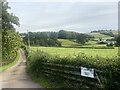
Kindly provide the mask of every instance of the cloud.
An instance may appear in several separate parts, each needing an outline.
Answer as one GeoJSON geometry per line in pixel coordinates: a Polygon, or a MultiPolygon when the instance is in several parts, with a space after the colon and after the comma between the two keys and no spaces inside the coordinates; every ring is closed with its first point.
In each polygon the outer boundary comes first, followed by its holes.
{"type": "Polygon", "coordinates": [[[27,30],[28,29],[31,31],[38,31],[38,30],[42,31],[46,31],[46,30],[50,31],[54,31],[58,30],[63,29],[71,30],[81,32],[88,32],[93,29],[117,29],[117,25],[118,19],[117,17],[118,13],[118,7],[117,2],[98,2],[76,2],[73,3],[69,2],[70,3],[66,2],[33,2],[35,3],[28,2],[30,3],[24,2],[10,2],[10,6],[12,7],[12,12],[16,14],[20,19],[21,26],[20,28],[16,28],[18,31],[23,32],[27,30]]]}
{"type": "Polygon", "coordinates": [[[31,0],[7,0],[10,2],[118,2],[120,0],[33,0],[35,1],[31,0]]]}

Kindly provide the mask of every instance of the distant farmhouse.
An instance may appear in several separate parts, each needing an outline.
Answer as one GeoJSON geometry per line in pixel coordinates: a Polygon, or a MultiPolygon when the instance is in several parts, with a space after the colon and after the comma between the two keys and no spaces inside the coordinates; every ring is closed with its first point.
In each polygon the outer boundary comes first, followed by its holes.
{"type": "Polygon", "coordinates": [[[109,43],[115,44],[117,42],[115,41],[97,41],[97,44],[111,44],[109,43]]]}

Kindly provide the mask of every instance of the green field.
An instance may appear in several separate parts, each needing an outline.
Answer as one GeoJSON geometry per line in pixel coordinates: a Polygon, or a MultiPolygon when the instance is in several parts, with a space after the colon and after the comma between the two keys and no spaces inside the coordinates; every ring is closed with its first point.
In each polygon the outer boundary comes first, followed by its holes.
{"type": "Polygon", "coordinates": [[[63,47],[99,47],[106,46],[106,44],[95,44],[98,42],[94,41],[89,40],[89,41],[84,44],[86,45],[81,45],[73,41],[66,39],[58,39],[61,43],[63,47]]]}
{"type": "MultiPolygon", "coordinates": [[[[43,46],[37,47],[31,47],[32,50],[36,50],[39,49],[52,55],[68,56],[74,56],[79,54],[80,53],[84,53],[88,56],[97,56],[97,55],[101,57],[110,57],[117,56],[118,52],[118,48],[112,49],[100,49],[84,48],[75,48],[76,47],[106,47],[106,44],[95,44],[98,42],[94,41],[91,41],[91,40],[85,43],[85,45],[81,46],[79,46],[81,45],[73,41],[66,39],[57,39],[61,42],[62,46],[63,47],[41,47],[43,46]],[[73,48],[69,48],[71,47],[75,47],[73,48]]],[[[92,33],[92,34],[96,35],[96,39],[98,39],[99,36],[102,36],[104,38],[112,38],[109,36],[97,33],[95,34],[96,33],[92,33]]]]}
{"type": "Polygon", "coordinates": [[[57,40],[61,42],[63,47],[75,47],[81,45],[77,43],[69,40],[67,39],[59,39],[57,40]]]}
{"type": "MultiPolygon", "coordinates": [[[[65,79],[61,79],[61,81],[58,80],[54,81],[56,77],[59,78],[59,76],[60,75],[65,75],[68,77],[70,77],[68,73],[68,66],[65,70],[65,66],[62,70],[63,72],[63,73],[58,71],[61,70],[61,67],[58,67],[57,65],[57,71],[55,66],[54,70],[53,67],[48,65],[48,66],[49,69],[44,69],[47,68],[48,67],[43,65],[39,63],[45,62],[54,64],[67,65],[77,66],[94,67],[99,70],[106,71],[104,72],[106,73],[98,75],[101,77],[105,77],[104,81],[102,78],[102,81],[112,82],[111,86],[112,85],[114,84],[113,78],[114,80],[114,76],[113,74],[117,75],[119,72],[117,71],[111,75],[111,73],[109,73],[109,70],[111,70],[115,71],[116,70],[119,68],[113,66],[117,65],[116,64],[118,59],[115,57],[118,57],[118,47],[111,49],[104,44],[97,44],[97,41],[94,41],[97,40],[99,40],[99,37],[105,37],[101,39],[109,39],[113,37],[101,34],[96,34],[95,40],[94,40],[90,40],[83,45],[81,45],[78,43],[74,42],[74,40],[62,39],[57,39],[61,42],[62,46],[63,47],[53,47],[35,46],[31,46],[31,51],[38,51],[36,52],[32,52],[32,53],[28,60],[31,61],[28,63],[32,63],[34,64],[30,66],[32,69],[29,69],[31,73],[29,74],[32,75],[33,73],[32,79],[44,87],[49,87],[53,88],[58,87],[70,87],[72,86],[77,87],[75,82],[69,81],[65,81],[65,79]],[[46,71],[52,73],[48,75],[48,78],[44,77],[45,72],[40,71],[41,69],[46,72],[46,71]],[[35,70],[34,69],[35,68],[31,66],[36,66],[37,70],[41,65],[42,66],[40,70],[39,68],[39,71],[35,70]],[[38,76],[35,76],[36,74],[41,75],[38,80],[38,76]],[[58,75],[58,76],[54,76],[53,73],[55,74],[58,75]],[[108,76],[113,77],[111,78],[107,78],[108,76]],[[72,85],[68,86],[70,82],[71,84],[72,85]],[[54,55],[58,55],[58,57],[57,57],[54,55]],[[47,52],[48,54],[44,53],[45,52],[47,52]],[[56,70],[57,72],[53,71],[56,70]],[[45,51],[43,52],[41,52],[41,51],[45,51]],[[108,70],[107,67],[108,68],[110,69],[108,70]],[[64,73],[67,72],[67,73],[67,74],[64,73]],[[63,82],[61,83],[58,82],[63,82]],[[38,50],[42,50],[40,51],[38,50]],[[101,68],[102,66],[102,70],[101,68]],[[64,85],[63,83],[64,81],[64,85]],[[101,49],[98,49],[99,48],[101,49]],[[107,49],[108,48],[110,49],[107,49]],[[35,72],[36,71],[38,72],[35,72]],[[51,78],[52,77],[54,78],[51,78]]],[[[103,83],[106,87],[109,87],[110,85],[103,83]]],[[[81,83],[83,84],[79,87],[83,86],[84,83],[81,83]]],[[[74,77],[73,75],[72,78],[74,77]]],[[[31,64],[27,64],[29,65],[31,64]]]]}
{"type": "Polygon", "coordinates": [[[108,39],[112,39],[113,37],[106,35],[98,33],[90,33],[90,35],[94,36],[97,41],[100,37],[101,38],[105,40],[108,39]]]}
{"type": "Polygon", "coordinates": [[[84,53],[89,56],[96,56],[97,55],[103,57],[111,57],[111,58],[115,56],[117,56],[118,52],[118,48],[112,49],[98,49],[84,48],[69,48],[55,47],[31,47],[32,50],[37,50],[38,49],[48,53],[52,55],[68,56],[74,56],[79,54],[80,53],[84,53]]]}

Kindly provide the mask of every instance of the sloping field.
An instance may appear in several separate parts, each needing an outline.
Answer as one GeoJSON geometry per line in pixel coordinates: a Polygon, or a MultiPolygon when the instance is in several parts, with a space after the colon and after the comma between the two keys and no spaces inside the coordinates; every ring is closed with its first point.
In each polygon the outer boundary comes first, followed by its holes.
{"type": "Polygon", "coordinates": [[[110,36],[98,33],[91,33],[89,34],[95,37],[95,39],[97,39],[101,38],[107,40],[105,39],[110,39],[114,37],[110,37],[110,36]]]}
{"type": "Polygon", "coordinates": [[[67,39],[58,39],[62,44],[62,46],[67,47],[74,47],[79,46],[79,44],[75,42],[71,41],[67,39]]]}

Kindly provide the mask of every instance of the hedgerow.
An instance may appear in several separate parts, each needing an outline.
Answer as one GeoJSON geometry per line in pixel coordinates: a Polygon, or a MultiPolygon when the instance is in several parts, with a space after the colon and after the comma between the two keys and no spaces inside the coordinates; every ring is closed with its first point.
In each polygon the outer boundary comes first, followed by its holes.
{"type": "MultiPolygon", "coordinates": [[[[104,84],[104,89],[108,90],[111,89],[116,89],[116,90],[120,89],[120,61],[119,63],[120,58],[116,56],[116,57],[111,58],[105,57],[107,58],[103,57],[105,58],[99,56],[93,57],[92,56],[90,57],[87,56],[83,53],[79,53],[77,56],[73,57],[68,56],[66,57],[60,57],[59,55],[55,56],[52,56],[45,52],[39,50],[35,51],[31,51],[31,52],[28,58],[27,63],[27,67],[28,65],[27,69],[29,73],[36,77],[40,77],[41,73],[43,75],[45,74],[41,71],[44,71],[45,65],[44,67],[43,63],[48,63],[64,65],[77,66],[81,66],[89,68],[93,68],[101,71],[105,73],[100,73],[99,76],[102,77],[103,77],[102,82],[103,86],[104,84]]],[[[54,80],[55,76],[50,76],[52,77],[48,77],[51,78],[53,80],[54,80]]],[[[62,83],[63,82],[66,82],[66,80],[60,79],[62,83]]],[[[72,85],[76,88],[78,87],[76,86],[72,85]]],[[[63,87],[68,87],[67,85],[63,87]]],[[[64,71],[64,68],[61,69],[64,71]]],[[[56,78],[60,78],[59,77],[56,77],[56,78]]],[[[67,81],[70,83],[72,82],[67,81]]],[[[54,81],[57,82],[57,81],[58,80],[54,81]]]]}

